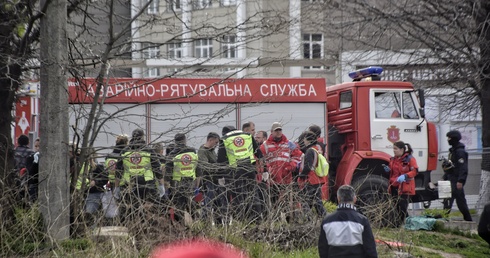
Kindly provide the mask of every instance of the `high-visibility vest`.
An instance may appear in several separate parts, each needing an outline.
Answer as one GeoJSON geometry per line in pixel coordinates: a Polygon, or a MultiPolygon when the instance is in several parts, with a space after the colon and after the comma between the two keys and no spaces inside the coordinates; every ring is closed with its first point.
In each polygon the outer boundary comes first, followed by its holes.
{"type": "Polygon", "coordinates": [[[228,160],[230,165],[236,167],[238,160],[243,160],[248,159],[252,164],[255,160],[254,157],[252,136],[247,133],[240,133],[240,134],[228,136],[223,141],[225,147],[228,160]]]}
{"type": "Polygon", "coordinates": [[[195,179],[196,177],[196,171],[198,159],[198,155],[196,153],[192,152],[187,152],[176,155],[173,160],[173,171],[172,180],[177,181],[181,181],[182,177],[195,179]]]}
{"type": "MultiPolygon", "coordinates": [[[[90,183],[90,181],[87,174],[87,176],[85,176],[85,180],[83,180],[84,175],[85,171],[85,164],[83,164],[80,170],[77,181],[76,185],[76,189],[79,190],[81,190],[82,186],[84,183],[85,182],[86,187],[88,187],[90,183]]],[[[91,169],[91,166],[89,165],[86,172],[90,173],[91,169]]]]}
{"type": "Polygon", "coordinates": [[[131,177],[139,176],[143,176],[146,182],[154,179],[154,177],[151,165],[151,153],[144,151],[128,151],[122,154],[124,170],[123,176],[120,184],[123,185],[130,181],[131,177]]]}

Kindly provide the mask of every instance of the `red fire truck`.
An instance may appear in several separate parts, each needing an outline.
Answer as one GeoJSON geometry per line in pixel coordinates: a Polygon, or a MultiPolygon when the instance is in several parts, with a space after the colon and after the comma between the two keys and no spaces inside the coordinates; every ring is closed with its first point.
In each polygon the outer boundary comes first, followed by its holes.
{"type": "MultiPolygon", "coordinates": [[[[364,206],[376,204],[387,198],[386,191],[388,187],[388,175],[384,171],[382,165],[387,164],[393,153],[392,149],[393,143],[400,140],[410,144],[414,150],[413,155],[416,159],[419,166],[419,172],[415,179],[416,185],[416,195],[411,198],[411,202],[423,202],[425,207],[429,206],[431,201],[438,198],[434,190],[428,186],[431,181],[431,171],[436,170],[438,154],[437,132],[434,124],[426,121],[424,109],[425,103],[424,95],[422,90],[416,90],[410,82],[384,81],[379,80],[382,69],[378,67],[369,67],[349,74],[354,81],[328,87],[327,92],[328,120],[329,127],[328,146],[329,158],[331,165],[330,181],[331,193],[335,194],[338,187],[344,184],[351,184],[358,190],[358,202],[364,206]]],[[[330,196],[330,200],[335,200],[334,196],[330,196]]]]}
{"type": "MultiPolygon", "coordinates": [[[[353,81],[327,87],[324,78],[264,78],[246,79],[174,78],[169,79],[139,78],[115,78],[107,80],[101,93],[105,94],[104,104],[98,118],[104,122],[94,144],[97,150],[107,152],[114,143],[114,135],[122,133],[130,134],[133,129],[140,128],[146,130],[148,142],[170,142],[177,131],[189,134],[189,145],[197,147],[203,143],[208,131],[220,132],[224,125],[234,125],[238,128],[247,121],[254,121],[257,129],[269,132],[271,124],[276,121],[282,122],[285,135],[293,140],[312,123],[323,127],[327,141],[330,166],[330,190],[324,197],[334,201],[337,188],[344,184],[351,184],[358,189],[359,202],[366,207],[387,198],[388,178],[381,165],[387,164],[393,153],[393,143],[400,140],[411,144],[419,167],[419,173],[416,178],[416,193],[411,202],[423,202],[427,207],[437,196],[429,187],[431,171],[436,169],[438,148],[435,125],[425,120],[424,108],[425,104],[423,90],[417,90],[408,82],[378,80],[382,70],[379,66],[352,72],[353,81]]],[[[81,131],[97,89],[94,78],[80,81],[70,79],[69,86],[71,108],[70,113],[70,126],[81,131]]],[[[26,123],[23,112],[31,109],[25,101],[18,104],[17,121],[26,123]]],[[[17,122],[16,132],[26,133],[30,129],[17,122]]],[[[35,124],[36,107],[31,115],[30,124],[35,124]]]]}

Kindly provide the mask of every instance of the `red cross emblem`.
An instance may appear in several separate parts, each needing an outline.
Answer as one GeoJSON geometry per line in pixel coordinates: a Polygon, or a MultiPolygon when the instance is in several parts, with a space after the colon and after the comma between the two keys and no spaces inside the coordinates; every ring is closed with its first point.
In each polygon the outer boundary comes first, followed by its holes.
{"type": "Polygon", "coordinates": [[[140,154],[138,153],[135,153],[131,154],[130,158],[130,162],[134,164],[139,164],[141,162],[142,158],[140,154]]]}
{"type": "Polygon", "coordinates": [[[112,171],[115,170],[116,165],[116,161],[114,160],[110,160],[108,163],[108,169],[112,171]]]}
{"type": "Polygon", "coordinates": [[[192,157],[188,154],[184,154],[181,158],[181,162],[182,164],[188,166],[186,165],[190,165],[192,161],[192,157]]]}
{"type": "Polygon", "coordinates": [[[236,137],[233,142],[235,146],[240,147],[244,145],[245,141],[242,137],[236,137]]]}

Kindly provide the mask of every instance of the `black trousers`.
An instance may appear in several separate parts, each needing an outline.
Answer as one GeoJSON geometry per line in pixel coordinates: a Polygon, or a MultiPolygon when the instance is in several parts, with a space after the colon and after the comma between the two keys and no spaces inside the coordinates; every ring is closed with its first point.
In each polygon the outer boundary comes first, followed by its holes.
{"type": "Polygon", "coordinates": [[[392,190],[391,194],[393,199],[394,199],[396,206],[396,211],[394,221],[396,227],[397,227],[403,224],[408,215],[408,205],[410,201],[410,196],[406,194],[399,195],[398,192],[398,188],[393,187],[392,190]]]}
{"type": "Polygon", "coordinates": [[[121,216],[122,216],[121,221],[130,222],[136,220],[142,220],[148,215],[143,206],[146,203],[150,203],[154,204],[158,203],[158,193],[156,189],[155,181],[149,181],[144,183],[136,183],[128,185],[121,186],[121,204],[120,202],[121,216]]]}
{"type": "Polygon", "coordinates": [[[195,207],[193,197],[194,199],[195,183],[193,179],[188,179],[182,178],[181,181],[172,181],[172,195],[171,199],[173,204],[176,209],[174,210],[175,218],[178,222],[184,218],[184,213],[187,212],[195,218],[195,213],[193,208],[195,207]]]}
{"type": "Polygon", "coordinates": [[[300,194],[302,198],[302,202],[307,206],[304,208],[308,208],[311,209],[312,207],[315,208],[318,217],[322,218],[326,215],[326,211],[323,205],[321,194],[321,184],[312,185],[308,183],[307,182],[302,190],[301,188],[300,194]]]}
{"type": "Polygon", "coordinates": [[[255,179],[247,176],[243,176],[234,179],[233,190],[234,194],[234,198],[232,201],[232,207],[234,215],[237,219],[242,220],[256,220],[260,218],[261,210],[261,203],[258,196],[258,185],[255,179]]]}
{"type": "Polygon", "coordinates": [[[457,182],[455,182],[451,181],[451,198],[445,199],[443,201],[443,205],[445,210],[448,210],[448,214],[452,208],[455,199],[456,203],[459,210],[462,214],[465,221],[472,221],[472,218],[470,214],[465,196],[464,189],[464,184],[462,189],[457,189],[457,182]]]}

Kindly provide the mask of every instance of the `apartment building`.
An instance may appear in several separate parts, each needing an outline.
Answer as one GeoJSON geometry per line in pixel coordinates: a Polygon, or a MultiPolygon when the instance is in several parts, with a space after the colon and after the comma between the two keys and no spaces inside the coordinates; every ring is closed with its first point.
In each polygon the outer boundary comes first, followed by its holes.
{"type": "MultiPolygon", "coordinates": [[[[235,77],[239,78],[262,77],[323,77],[333,83],[335,79],[335,61],[324,52],[326,39],[321,27],[314,28],[303,26],[305,20],[316,20],[323,19],[324,13],[318,11],[312,12],[307,10],[320,7],[312,0],[160,0],[154,0],[150,3],[146,0],[132,0],[133,7],[145,8],[144,12],[133,25],[133,46],[140,51],[133,53],[133,60],[144,59],[147,67],[135,67],[132,71],[134,77],[235,77]]],[[[138,15],[137,8],[134,8],[133,15],[138,15]]]]}

